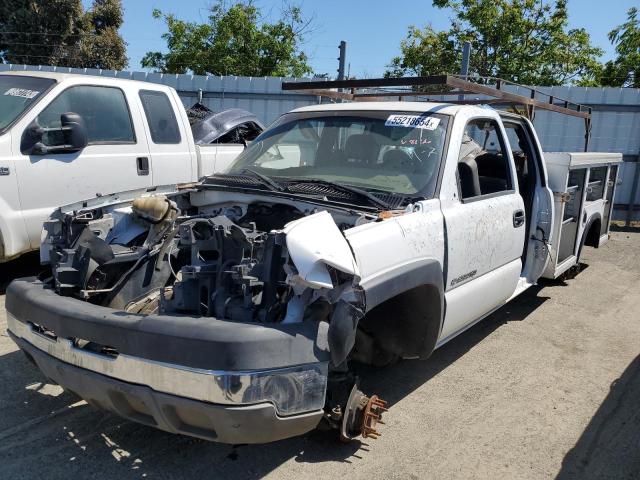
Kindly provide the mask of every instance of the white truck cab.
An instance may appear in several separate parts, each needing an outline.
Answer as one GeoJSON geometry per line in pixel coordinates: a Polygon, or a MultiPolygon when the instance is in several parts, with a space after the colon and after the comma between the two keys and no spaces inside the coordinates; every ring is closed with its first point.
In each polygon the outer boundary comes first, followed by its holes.
{"type": "Polygon", "coordinates": [[[57,206],[115,192],[152,187],[159,185],[192,182],[225,166],[244,149],[244,144],[196,146],[184,107],[175,90],[167,86],[109,77],[26,71],[0,73],[0,263],[39,247],[42,223],[57,206]],[[221,165],[216,169],[217,158],[221,165]]]}

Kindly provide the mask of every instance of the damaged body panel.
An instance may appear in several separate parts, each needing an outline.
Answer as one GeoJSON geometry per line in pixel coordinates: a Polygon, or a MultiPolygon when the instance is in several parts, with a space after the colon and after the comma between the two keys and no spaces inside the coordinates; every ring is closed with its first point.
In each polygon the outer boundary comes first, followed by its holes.
{"type": "Polygon", "coordinates": [[[203,145],[215,143],[245,143],[253,140],[264,130],[264,126],[255,114],[241,109],[230,109],[219,112],[214,112],[199,103],[187,110],[195,143],[199,145],[203,145]]]}

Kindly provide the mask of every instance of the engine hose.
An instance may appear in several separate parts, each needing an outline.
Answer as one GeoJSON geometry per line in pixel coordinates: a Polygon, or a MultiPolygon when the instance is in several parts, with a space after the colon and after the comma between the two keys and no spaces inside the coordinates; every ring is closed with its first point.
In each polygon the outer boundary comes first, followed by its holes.
{"type": "Polygon", "coordinates": [[[168,234],[161,247],[158,253],[158,258],[157,256],[155,267],[156,270],[161,270],[165,261],[165,256],[175,237],[179,230],[180,225],[176,225],[168,234]]]}

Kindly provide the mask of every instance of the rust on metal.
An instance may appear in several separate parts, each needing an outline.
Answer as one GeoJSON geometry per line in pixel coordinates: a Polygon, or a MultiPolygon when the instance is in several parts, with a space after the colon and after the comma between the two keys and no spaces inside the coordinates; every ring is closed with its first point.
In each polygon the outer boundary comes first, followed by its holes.
{"type": "Polygon", "coordinates": [[[376,439],[381,435],[376,428],[378,424],[384,424],[381,418],[383,413],[387,411],[387,402],[381,399],[376,395],[372,395],[367,401],[363,411],[362,422],[362,438],[371,438],[376,439]]]}
{"type": "MultiPolygon", "coordinates": [[[[334,99],[350,100],[365,99],[373,100],[388,97],[441,95],[476,94],[485,95],[507,103],[513,103],[542,109],[586,119],[590,118],[591,111],[589,107],[555,97],[530,87],[520,85],[501,79],[490,77],[465,77],[453,75],[436,75],[438,76],[366,79],[331,81],[286,82],[281,85],[283,90],[303,92],[309,94],[328,97],[334,99]],[[511,85],[528,91],[528,96],[504,91],[504,85],[511,85]],[[390,87],[404,87],[405,90],[383,90],[363,92],[358,93],[357,89],[385,89],[390,87]],[[428,88],[424,90],[414,89],[416,87],[443,87],[450,90],[429,92],[428,88]],[[350,93],[334,91],[330,89],[349,89],[350,93]],[[546,101],[539,100],[535,97],[547,97],[546,101]],[[405,87],[412,87],[409,91],[405,87]]],[[[445,103],[459,103],[455,100],[449,100],[445,103]]],[[[460,103],[468,103],[464,99],[460,103]]]]}
{"type": "Polygon", "coordinates": [[[328,81],[282,82],[282,89],[329,98],[333,100],[352,101],[383,101],[393,97],[401,100],[406,96],[429,97],[429,95],[458,96],[458,99],[445,99],[443,103],[466,104],[518,105],[524,107],[524,115],[533,122],[536,109],[540,109],[584,119],[585,125],[585,134],[584,151],[588,151],[591,128],[591,117],[592,111],[590,107],[556,97],[531,87],[516,84],[500,78],[450,75],[437,75],[421,77],[401,77],[328,81]],[[516,87],[518,92],[526,91],[529,95],[509,92],[503,88],[507,85],[516,87]],[[464,95],[482,95],[490,98],[484,99],[466,99],[464,95]],[[349,92],[342,90],[347,88],[349,92]]]}

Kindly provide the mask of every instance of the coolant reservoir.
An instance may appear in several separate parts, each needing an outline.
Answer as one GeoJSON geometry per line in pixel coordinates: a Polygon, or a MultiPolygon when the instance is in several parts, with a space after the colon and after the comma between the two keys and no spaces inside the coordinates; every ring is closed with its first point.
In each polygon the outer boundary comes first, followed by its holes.
{"type": "Polygon", "coordinates": [[[154,196],[152,197],[141,197],[134,200],[132,204],[132,210],[136,215],[145,220],[155,224],[161,222],[167,215],[171,207],[169,200],[164,196],[154,196]]]}

